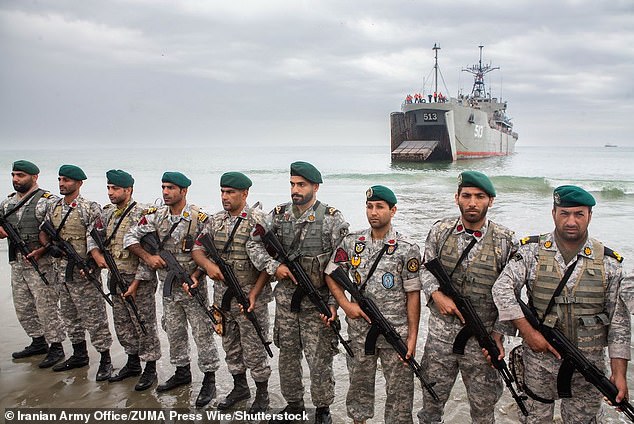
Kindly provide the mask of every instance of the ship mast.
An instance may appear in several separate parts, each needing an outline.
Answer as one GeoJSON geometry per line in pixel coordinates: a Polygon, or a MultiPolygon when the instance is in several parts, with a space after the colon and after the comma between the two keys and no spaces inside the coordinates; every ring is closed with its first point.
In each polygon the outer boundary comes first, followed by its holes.
{"type": "Polygon", "coordinates": [[[482,50],[484,45],[478,46],[480,50],[479,61],[478,65],[473,65],[461,70],[470,73],[474,76],[474,83],[473,88],[471,93],[473,98],[484,98],[487,94],[485,85],[484,80],[484,76],[490,72],[501,69],[498,67],[492,67],[490,63],[486,65],[482,65],[482,50]]]}
{"type": "Polygon", "coordinates": [[[438,93],[438,50],[442,49],[435,43],[433,48],[431,49],[435,51],[435,63],[434,67],[435,73],[435,79],[434,77],[435,84],[434,93],[438,93]]]}

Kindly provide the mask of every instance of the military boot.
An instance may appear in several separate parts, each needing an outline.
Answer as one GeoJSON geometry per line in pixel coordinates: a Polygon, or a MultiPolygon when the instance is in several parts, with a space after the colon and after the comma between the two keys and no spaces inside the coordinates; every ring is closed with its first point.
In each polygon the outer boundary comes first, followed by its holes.
{"type": "Polygon", "coordinates": [[[40,336],[41,337],[33,337],[30,345],[25,347],[22,351],[14,352],[12,354],[13,359],[20,359],[36,355],[44,354],[48,352],[48,346],[44,337],[40,336]]]}
{"type": "Polygon", "coordinates": [[[176,369],[175,374],[171,377],[164,383],[157,387],[157,392],[161,392],[166,391],[191,383],[192,378],[191,375],[190,366],[189,364],[185,366],[178,366],[176,369]]]}
{"type": "Polygon", "coordinates": [[[250,408],[249,413],[253,414],[261,412],[267,412],[269,405],[268,380],[261,382],[256,382],[256,392],[255,399],[250,408]]]}
{"type": "Polygon", "coordinates": [[[156,361],[148,361],[142,374],[139,380],[135,386],[135,391],[142,391],[146,390],[152,386],[157,380],[156,361]]]}
{"type": "Polygon", "coordinates": [[[96,381],[102,381],[109,380],[113,372],[113,368],[111,360],[110,351],[106,350],[101,353],[101,358],[100,363],[96,377],[96,381]]]}
{"type": "Polygon", "coordinates": [[[288,420],[282,417],[286,414],[289,415],[291,414],[296,415],[303,414],[305,411],[303,400],[298,402],[289,402],[285,408],[276,415],[280,416],[282,418],[273,418],[269,420],[269,424],[286,424],[295,421],[288,420]]]}
{"type": "Polygon", "coordinates": [[[140,362],[139,354],[131,354],[133,355],[128,355],[128,359],[126,363],[117,374],[113,375],[109,378],[109,382],[118,382],[130,377],[137,376],[141,375],[142,370],[140,362]]]}
{"type": "Polygon", "coordinates": [[[246,373],[232,375],[234,382],[234,387],[222,402],[217,405],[217,410],[224,410],[229,408],[241,400],[245,400],[251,398],[250,390],[247,382],[246,373]]]}
{"type": "Polygon", "coordinates": [[[89,365],[89,359],[85,340],[78,343],[73,344],[73,354],[65,361],[54,366],[52,369],[54,372],[66,371],[76,368],[80,368],[89,365]]]}
{"type": "Polygon", "coordinates": [[[63,347],[61,343],[55,342],[57,343],[51,343],[50,347],[49,347],[47,356],[45,357],[43,361],[39,363],[38,368],[47,368],[51,367],[63,359],[64,359],[64,351],[63,347]]]}
{"type": "Polygon", "coordinates": [[[328,405],[324,407],[320,407],[316,408],[315,415],[315,424],[332,424],[332,419],[328,405]]]}
{"type": "Polygon", "coordinates": [[[196,401],[196,407],[202,407],[208,404],[216,394],[215,379],[215,372],[205,372],[204,377],[200,391],[196,401]]]}

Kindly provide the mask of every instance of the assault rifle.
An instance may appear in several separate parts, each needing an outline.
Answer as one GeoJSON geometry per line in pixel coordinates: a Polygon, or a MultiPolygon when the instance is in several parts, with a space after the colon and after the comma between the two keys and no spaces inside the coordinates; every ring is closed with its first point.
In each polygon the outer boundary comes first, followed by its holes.
{"type": "Polygon", "coordinates": [[[274,357],[270,347],[271,342],[266,341],[264,337],[262,328],[254,312],[247,312],[250,305],[249,299],[242,290],[239,282],[232,268],[220,255],[215,246],[211,235],[207,233],[198,239],[202,244],[213,261],[219,267],[225,282],[229,287],[223,296],[221,304],[222,309],[226,310],[230,310],[231,299],[235,297],[237,302],[241,305],[245,315],[253,325],[258,336],[264,346],[269,357],[274,357]]]}
{"type": "Polygon", "coordinates": [[[524,416],[528,416],[528,411],[524,403],[525,397],[518,395],[513,385],[514,379],[504,359],[499,359],[500,352],[495,342],[487,330],[469,298],[459,293],[452,284],[451,279],[440,261],[436,257],[434,259],[424,264],[424,265],[440,283],[440,291],[444,294],[452,299],[465,320],[465,326],[460,330],[453,343],[453,353],[463,355],[466,343],[474,335],[480,347],[487,350],[491,358],[491,364],[497,370],[504,381],[513,398],[524,416]]]}
{"type": "Polygon", "coordinates": [[[537,317],[537,313],[522,300],[518,299],[522,312],[532,327],[539,331],[544,337],[559,353],[563,359],[557,378],[557,390],[560,398],[572,398],[571,387],[571,380],[575,370],[579,372],[587,381],[597,388],[602,395],[614,406],[620,410],[634,423],[634,408],[625,398],[620,402],[615,402],[618,391],[617,387],[608,379],[602,371],[586,358],[584,354],[566,337],[560,329],[544,325],[537,317]]]}
{"type": "Polygon", "coordinates": [[[23,257],[27,259],[32,266],[46,285],[50,285],[45,275],[39,268],[39,266],[35,258],[27,256],[31,253],[26,243],[21,237],[13,225],[5,219],[4,214],[0,214],[0,225],[6,233],[10,242],[9,249],[9,253],[10,260],[15,253],[15,249],[19,250],[23,257]]]}
{"type": "MultiPolygon", "coordinates": [[[[272,250],[280,261],[287,266],[297,281],[298,285],[293,295],[291,302],[291,312],[299,312],[301,307],[301,301],[304,296],[308,296],[310,300],[317,308],[319,313],[329,318],[333,317],[330,309],[297,259],[291,260],[280,242],[272,231],[266,231],[261,237],[266,246],[272,250]]],[[[354,356],[348,341],[344,340],[340,333],[341,323],[337,320],[332,322],[330,326],[350,357],[354,356]]]]}
{"type": "Polygon", "coordinates": [[[65,255],[69,265],[66,272],[67,277],[72,274],[72,269],[76,266],[82,271],[86,279],[91,282],[110,306],[114,306],[108,295],[103,291],[101,279],[93,275],[92,270],[87,261],[80,256],[70,242],[63,239],[61,237],[50,221],[44,220],[39,229],[43,231],[49,236],[54,247],[58,249],[65,255]]]}
{"type": "MultiPolygon", "coordinates": [[[[110,277],[111,281],[109,289],[113,296],[116,292],[117,287],[122,295],[127,291],[129,287],[118,268],[112,255],[106,247],[99,231],[95,228],[93,228],[90,233],[91,236],[104,256],[104,258],[110,272],[110,277]]],[[[125,299],[129,305],[144,335],[147,335],[147,330],[138,310],[135,300],[132,296],[127,296],[125,299]]]]}
{"type": "Polygon", "coordinates": [[[189,288],[189,292],[195,299],[203,309],[205,313],[210,319],[215,326],[219,324],[213,313],[217,308],[213,305],[209,308],[207,307],[204,296],[198,287],[191,287],[194,283],[190,275],[177,260],[174,255],[163,247],[158,235],[156,231],[144,235],[141,239],[141,244],[144,249],[150,253],[158,255],[164,260],[167,265],[167,275],[164,282],[163,291],[163,297],[171,296],[173,283],[186,283],[189,288]]]}
{"type": "Polygon", "coordinates": [[[370,319],[371,323],[365,342],[365,354],[370,355],[374,354],[376,350],[376,343],[379,335],[383,335],[386,341],[392,346],[403,361],[407,363],[421,383],[422,387],[426,389],[435,400],[440,400],[433,388],[434,383],[428,383],[424,378],[422,369],[419,363],[415,360],[414,356],[406,357],[408,350],[407,346],[394,327],[381,312],[372,299],[363,295],[357,284],[351,281],[348,275],[341,267],[337,267],[329,276],[350,293],[361,309],[370,319]]]}

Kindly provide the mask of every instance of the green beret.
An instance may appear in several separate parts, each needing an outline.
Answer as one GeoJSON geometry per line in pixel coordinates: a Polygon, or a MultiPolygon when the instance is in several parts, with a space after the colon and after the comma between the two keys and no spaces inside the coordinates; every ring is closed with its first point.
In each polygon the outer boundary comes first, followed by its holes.
{"type": "Polygon", "coordinates": [[[250,188],[252,186],[252,182],[245,174],[238,172],[226,172],[221,176],[220,183],[220,187],[228,187],[243,190],[250,188]]]}
{"type": "Polygon", "coordinates": [[[494,187],[492,183],[488,177],[484,174],[480,172],[476,171],[464,171],[459,175],[458,179],[459,183],[459,187],[476,187],[481,189],[491,197],[496,197],[496,192],[494,187]]]}
{"type": "Polygon", "coordinates": [[[34,164],[31,162],[24,160],[18,160],[13,163],[13,167],[12,170],[15,171],[21,171],[31,175],[38,175],[40,172],[39,168],[34,164]]]}
{"type": "Polygon", "coordinates": [[[375,185],[366,190],[366,201],[383,201],[387,202],[391,209],[397,203],[397,199],[393,191],[386,187],[381,185],[375,185]]]}
{"type": "Polygon", "coordinates": [[[117,170],[113,169],[106,172],[106,176],[107,178],[108,184],[112,184],[119,187],[126,188],[132,187],[134,184],[134,178],[128,173],[122,170],[117,170]]]}
{"type": "Polygon", "coordinates": [[[73,165],[62,165],[58,171],[59,176],[63,176],[71,179],[79,181],[86,180],[87,177],[83,170],[77,166],[73,165]]]}
{"type": "Polygon", "coordinates": [[[168,171],[163,174],[162,178],[162,182],[172,183],[182,188],[188,188],[191,184],[191,180],[183,174],[179,172],[172,172],[168,171]]]}
{"type": "Polygon", "coordinates": [[[554,204],[555,206],[566,207],[586,206],[593,207],[596,203],[594,197],[589,193],[580,187],[571,185],[563,185],[556,188],[553,193],[554,204]]]}
{"type": "Polygon", "coordinates": [[[323,183],[322,177],[320,172],[311,164],[307,162],[298,161],[291,164],[290,171],[290,176],[300,176],[313,183],[318,184],[323,183]]]}

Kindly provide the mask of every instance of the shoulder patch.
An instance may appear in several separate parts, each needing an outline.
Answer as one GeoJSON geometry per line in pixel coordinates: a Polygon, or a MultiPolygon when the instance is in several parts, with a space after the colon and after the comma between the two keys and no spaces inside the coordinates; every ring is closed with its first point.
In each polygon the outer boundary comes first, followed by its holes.
{"type": "Polygon", "coordinates": [[[605,256],[609,256],[615,259],[620,263],[625,259],[618,253],[607,247],[604,247],[604,254],[605,256]]]}
{"type": "Polygon", "coordinates": [[[413,273],[418,272],[420,264],[417,258],[412,258],[408,260],[407,264],[407,268],[409,272],[413,273]]]}
{"type": "Polygon", "coordinates": [[[41,196],[47,199],[52,197],[53,196],[50,192],[46,191],[45,191],[43,195],[41,196]]]}
{"type": "Polygon", "coordinates": [[[521,239],[520,242],[521,245],[525,245],[529,243],[538,243],[540,237],[538,236],[529,236],[521,239]]]}
{"type": "Polygon", "coordinates": [[[276,215],[280,215],[284,213],[286,208],[286,204],[282,204],[280,205],[279,205],[274,208],[274,212],[276,215]]]}
{"type": "Polygon", "coordinates": [[[205,223],[208,218],[208,215],[203,212],[198,212],[197,218],[199,222],[205,223]]]}
{"type": "Polygon", "coordinates": [[[16,192],[14,192],[10,194],[6,197],[10,198],[16,195],[16,192]]]}
{"type": "Polygon", "coordinates": [[[111,208],[112,206],[112,204],[110,203],[105,205],[104,205],[102,209],[106,210],[111,208]]]}
{"type": "Polygon", "coordinates": [[[326,211],[329,215],[333,216],[339,211],[336,208],[332,207],[328,207],[326,211]]]}
{"type": "Polygon", "coordinates": [[[143,212],[144,215],[152,214],[156,212],[157,210],[157,208],[155,207],[152,207],[145,209],[143,212]]]}

